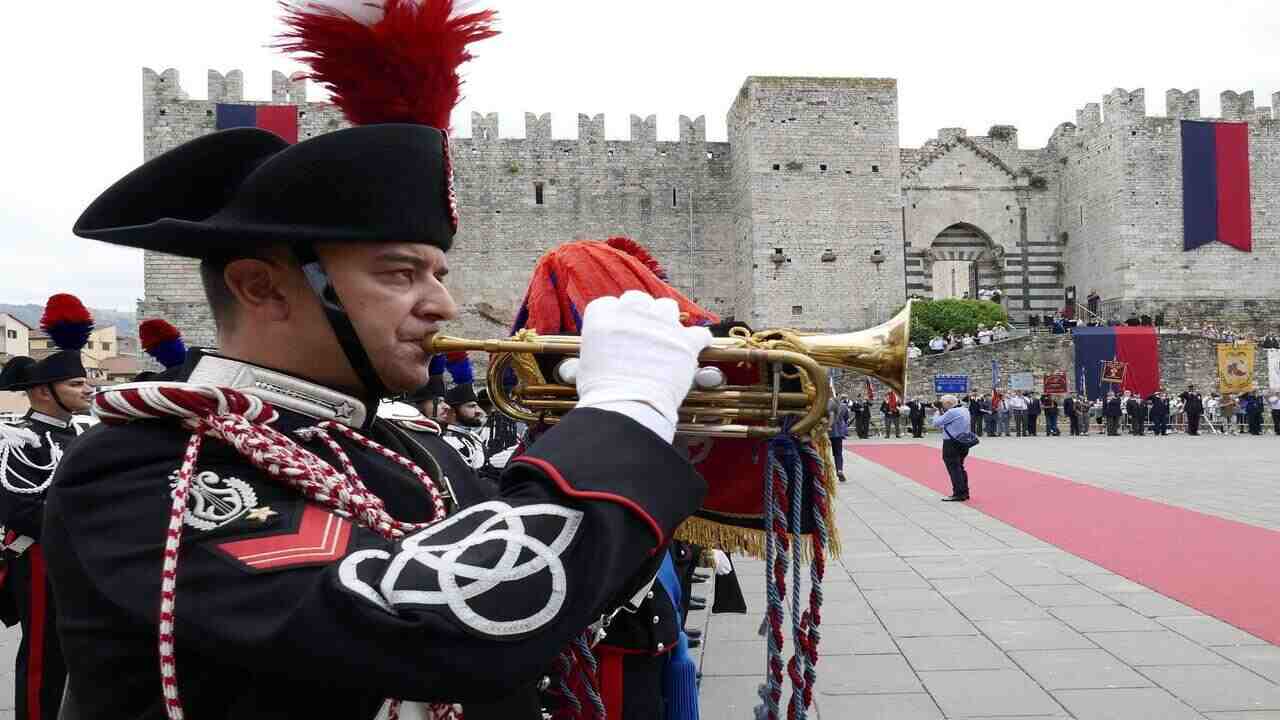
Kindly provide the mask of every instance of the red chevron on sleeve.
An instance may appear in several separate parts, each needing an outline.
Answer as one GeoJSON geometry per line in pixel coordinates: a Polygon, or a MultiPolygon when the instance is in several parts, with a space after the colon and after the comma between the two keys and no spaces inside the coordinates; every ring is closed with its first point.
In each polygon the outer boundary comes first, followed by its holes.
{"type": "Polygon", "coordinates": [[[260,572],[331,563],[345,555],[351,535],[351,522],[317,506],[306,504],[296,532],[225,542],[217,545],[217,549],[251,569],[260,572]]]}

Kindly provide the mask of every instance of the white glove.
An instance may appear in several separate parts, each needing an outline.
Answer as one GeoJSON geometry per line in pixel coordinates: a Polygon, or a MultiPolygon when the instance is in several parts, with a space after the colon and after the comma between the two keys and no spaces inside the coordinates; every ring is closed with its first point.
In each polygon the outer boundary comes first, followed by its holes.
{"type": "Polygon", "coordinates": [[[645,425],[669,442],[673,440],[678,408],[689,391],[697,365],[697,355],[711,343],[711,334],[705,327],[682,327],[676,302],[667,298],[656,300],[642,292],[629,290],[620,297],[600,297],[587,306],[583,322],[580,361],[577,371],[578,407],[593,407],[620,412],[645,425]]]}

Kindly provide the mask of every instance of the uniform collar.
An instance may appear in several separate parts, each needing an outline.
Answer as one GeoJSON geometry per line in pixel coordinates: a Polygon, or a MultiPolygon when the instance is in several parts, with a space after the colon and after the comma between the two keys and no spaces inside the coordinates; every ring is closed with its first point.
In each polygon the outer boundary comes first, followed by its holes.
{"type": "Polygon", "coordinates": [[[67,429],[72,426],[70,420],[63,420],[43,413],[35,410],[32,410],[27,413],[27,418],[50,426],[62,429],[67,429]]]}
{"type": "Polygon", "coordinates": [[[362,428],[374,418],[363,401],[313,382],[275,370],[260,367],[249,363],[200,351],[191,368],[186,382],[234,389],[259,398],[276,407],[321,420],[332,420],[352,428],[362,428]]]}

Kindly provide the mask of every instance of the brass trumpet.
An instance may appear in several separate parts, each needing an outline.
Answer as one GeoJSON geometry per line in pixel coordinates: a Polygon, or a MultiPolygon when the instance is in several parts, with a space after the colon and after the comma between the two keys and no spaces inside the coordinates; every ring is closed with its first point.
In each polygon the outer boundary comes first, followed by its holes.
{"type": "MultiPolygon", "coordinates": [[[[750,385],[729,385],[717,367],[700,368],[693,388],[679,409],[678,435],[731,438],[765,438],[783,432],[782,417],[797,418],[786,430],[798,435],[811,431],[825,418],[831,389],[824,368],[853,370],[878,379],[902,394],[907,384],[907,347],[910,335],[911,302],[891,320],[866,330],[830,335],[784,329],[744,332],[717,339],[698,356],[701,363],[742,363],[761,368],[761,381],[750,385]],[[799,379],[801,392],[783,392],[782,380],[799,379]],[[764,424],[745,424],[744,419],[764,424]]],[[[423,340],[424,349],[431,354],[474,350],[491,355],[487,377],[488,391],[496,410],[519,421],[553,423],[578,404],[572,369],[562,361],[553,379],[546,378],[534,356],[547,355],[576,358],[580,348],[579,336],[541,336],[526,330],[511,338],[477,340],[436,334],[423,340]],[[515,371],[516,385],[509,387],[503,383],[508,369],[515,371]]]]}

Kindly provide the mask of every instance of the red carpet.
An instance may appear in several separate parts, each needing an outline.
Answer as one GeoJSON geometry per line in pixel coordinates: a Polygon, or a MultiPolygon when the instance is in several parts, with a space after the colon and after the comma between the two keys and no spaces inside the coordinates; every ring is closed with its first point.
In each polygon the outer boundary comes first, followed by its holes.
{"type": "MultiPolygon", "coordinates": [[[[1016,528],[1277,645],[1280,640],[1280,533],[1004,464],[970,457],[966,462],[973,499],[967,504],[1016,528]]],[[[948,496],[950,483],[938,449],[926,445],[848,445],[849,451],[948,496]]]]}

